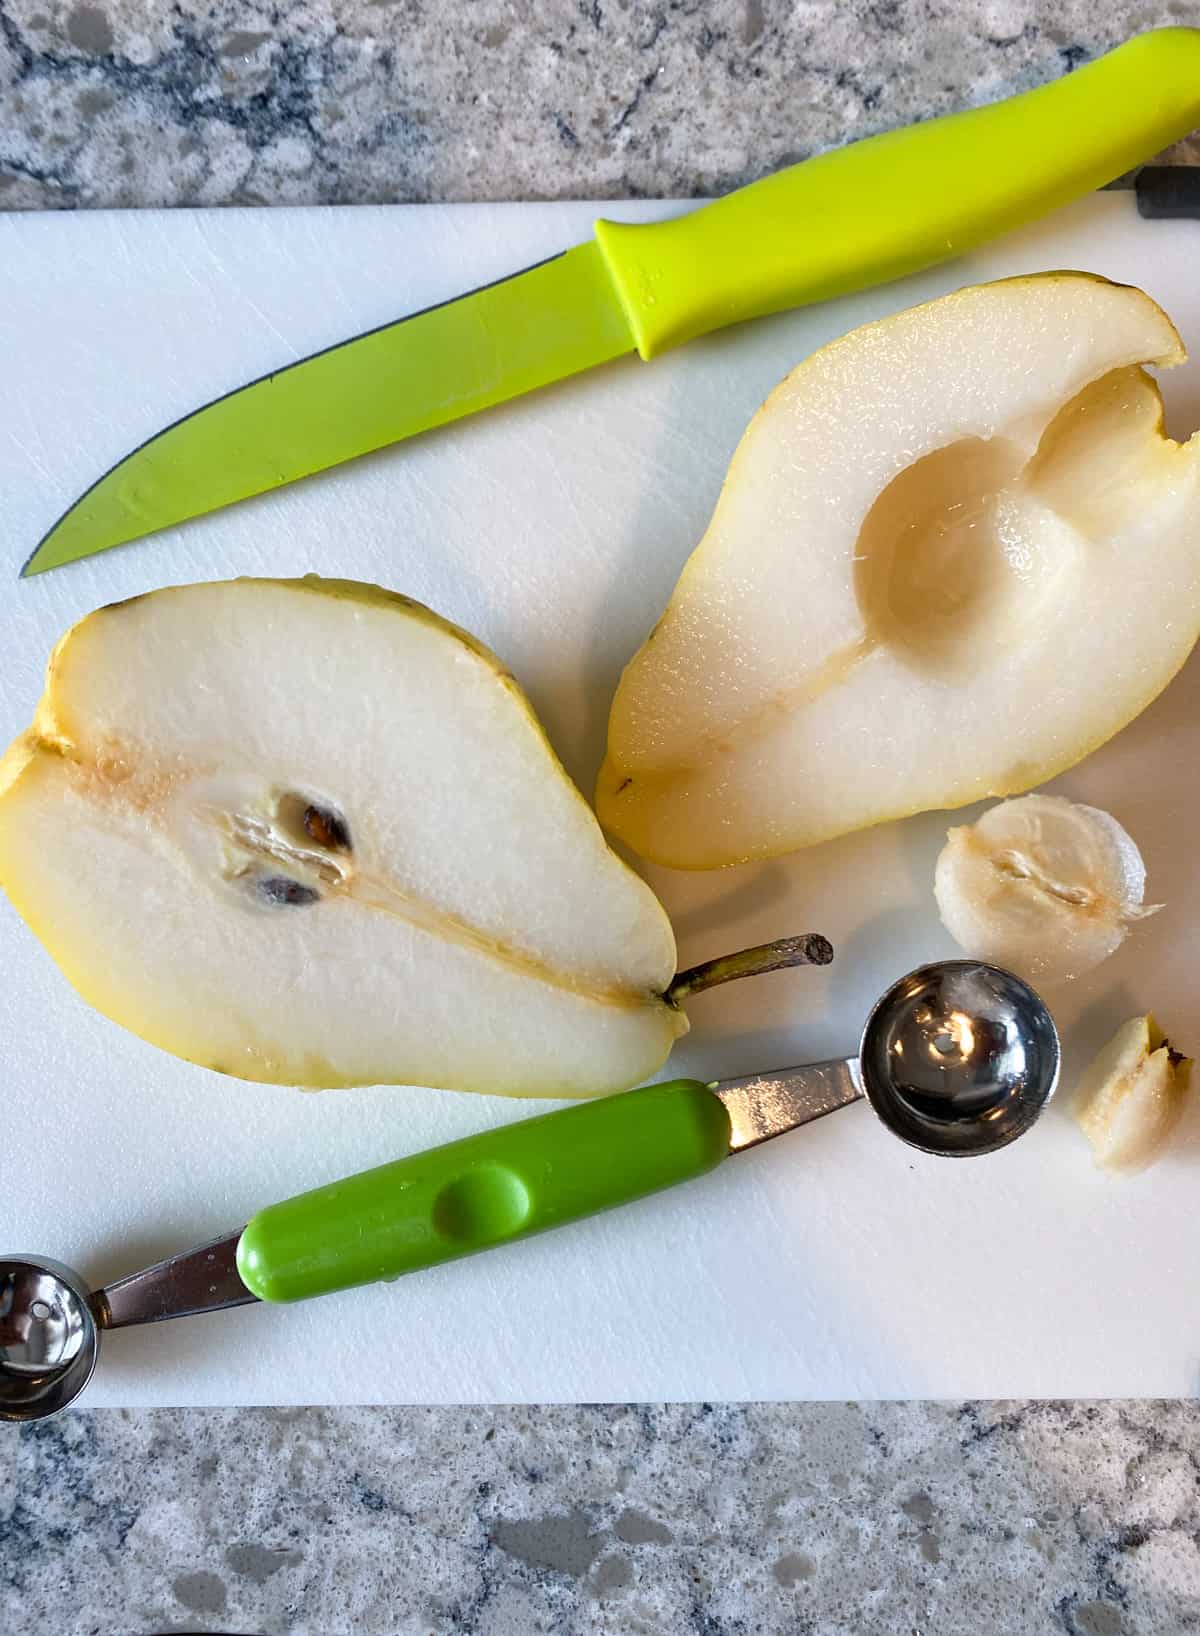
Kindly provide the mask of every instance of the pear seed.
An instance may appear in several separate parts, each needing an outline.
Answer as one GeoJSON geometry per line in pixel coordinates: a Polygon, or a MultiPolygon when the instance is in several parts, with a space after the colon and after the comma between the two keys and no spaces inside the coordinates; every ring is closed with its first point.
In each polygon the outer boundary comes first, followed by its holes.
{"type": "Polygon", "coordinates": [[[259,878],[256,884],[257,895],[263,902],[272,906],[306,906],[319,901],[320,893],[311,887],[286,877],[259,878]]]}
{"type": "Polygon", "coordinates": [[[349,828],[341,814],[309,803],[303,814],[303,827],[307,836],[318,844],[331,850],[346,851],[352,850],[349,828]]]}

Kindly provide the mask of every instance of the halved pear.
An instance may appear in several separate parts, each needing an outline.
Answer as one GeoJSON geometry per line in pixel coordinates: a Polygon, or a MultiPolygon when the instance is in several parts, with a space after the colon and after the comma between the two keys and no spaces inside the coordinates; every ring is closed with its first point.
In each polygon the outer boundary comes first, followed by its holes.
{"type": "Polygon", "coordinates": [[[768,399],[739,444],[708,531],[686,566],[662,619],[624,673],[613,705],[597,800],[602,822],[642,855],[679,868],[709,868],[784,852],[885,820],[1025,790],[1082,759],[1147,706],[1182,664],[1200,632],[1200,437],[1181,447],[1163,434],[1160,393],[1141,365],[1174,366],[1186,355],[1170,320],[1146,294],[1084,273],[1054,273],[975,286],[854,331],[803,362],[768,399]]]}
{"type": "Polygon", "coordinates": [[[0,882],[80,994],[108,1016],[176,1055],[249,1079],[318,1087],[401,1081],[507,1094],[580,1096],[627,1087],[657,1069],[688,1022],[664,996],[675,974],[675,944],[667,917],[648,887],[608,849],[593,815],[558,763],[516,682],[481,644],[415,602],[373,587],[313,579],[202,584],[160,591],[96,612],[72,629],[56,648],[34,725],[0,762],[0,882]]]}

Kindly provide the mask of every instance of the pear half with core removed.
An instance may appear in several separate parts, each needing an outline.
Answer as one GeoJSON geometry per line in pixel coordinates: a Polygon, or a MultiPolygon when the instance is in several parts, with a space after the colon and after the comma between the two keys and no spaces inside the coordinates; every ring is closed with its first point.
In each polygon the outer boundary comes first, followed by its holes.
{"type": "MultiPolygon", "coordinates": [[[[420,605],[375,587],[315,579],[201,584],[160,591],[91,614],[57,645],[34,724],[0,761],[0,883],[79,992],[106,1015],[178,1056],[246,1078],[315,1087],[398,1081],[509,1094],[580,1096],[624,1088],[656,1070],[688,1023],[678,1003],[687,992],[737,972],[704,968],[675,980],[675,943],[667,917],[648,887],[607,848],[595,819],[557,761],[518,685],[488,650],[420,605]]],[[[790,962],[767,951],[750,968],[790,962]]]]}
{"type": "Polygon", "coordinates": [[[1178,365],[1185,351],[1167,315],[1142,292],[1081,273],[1052,273],[973,287],[854,331],[803,362],[767,400],[737,449],[714,515],[653,634],[626,669],[613,705],[597,807],[604,824],[642,855],[679,868],[708,868],[784,852],[888,819],[1025,790],[1078,761],[1142,711],[1181,666],[1200,631],[1200,437],[1181,446],[1164,435],[1159,390],[1142,365],[1178,365]]]}

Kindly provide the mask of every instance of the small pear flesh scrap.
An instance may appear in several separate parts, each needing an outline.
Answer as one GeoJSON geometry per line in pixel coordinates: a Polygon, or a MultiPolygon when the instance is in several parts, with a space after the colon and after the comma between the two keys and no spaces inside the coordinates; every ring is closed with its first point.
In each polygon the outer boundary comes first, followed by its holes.
{"type": "Polygon", "coordinates": [[[1158,906],[1143,907],[1146,874],[1141,854],[1129,833],[1108,812],[1056,796],[1035,794],[996,804],[973,825],[952,828],[935,867],[935,896],[943,924],[967,954],[1010,969],[1038,984],[1075,977],[1093,968],[1122,945],[1131,923],[1154,912],[1158,906]]]}
{"type": "Polygon", "coordinates": [[[316,1087],[395,1081],[514,1095],[581,1097],[631,1086],[658,1069],[687,1021],[662,998],[675,973],[674,934],[654,894],[608,849],[593,815],[558,763],[516,682],[483,646],[418,604],[374,587],[312,578],[299,581],[246,580],[166,589],[97,612],[74,627],[57,646],[34,725],[0,761],[0,884],[83,997],[109,1017],[171,1053],[243,1078],[316,1087]]]}
{"type": "Polygon", "coordinates": [[[849,333],[801,363],[765,403],[737,448],[712,520],[650,638],[625,670],[614,701],[596,803],[603,824],[640,854],[676,868],[710,868],[778,854],[888,819],[1026,790],[1083,758],[1144,709],[1182,665],[1200,630],[1200,437],[1182,446],[1163,435],[1159,392],[1141,364],[1178,365],[1185,351],[1167,316],[1144,293],[1085,274],[1057,272],[969,288],[849,333]]]}
{"type": "Polygon", "coordinates": [[[1131,1172],[1144,1169],[1162,1155],[1184,1109],[1192,1061],[1171,1050],[1151,1015],[1135,1017],[1122,1026],[1089,1067],[1080,1084],[1076,1099],[1075,1117],[1092,1146],[1097,1165],[1107,1169],[1131,1172]]]}

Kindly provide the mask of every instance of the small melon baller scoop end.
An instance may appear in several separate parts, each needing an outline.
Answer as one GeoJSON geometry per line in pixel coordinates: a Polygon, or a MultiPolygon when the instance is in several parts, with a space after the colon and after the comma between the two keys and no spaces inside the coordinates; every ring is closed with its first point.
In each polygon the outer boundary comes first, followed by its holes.
{"type": "Polygon", "coordinates": [[[682,1080],[641,1088],[501,1127],[351,1177],[262,1210],[242,1230],[93,1292],[72,1270],[43,1259],[0,1257],[0,1420],[33,1421],[58,1412],[79,1396],[95,1369],[101,1331],[249,1303],[294,1301],[400,1275],[537,1233],[701,1175],[723,1159],[866,1097],[887,1129],[928,1154],[963,1156],[995,1152],[1029,1129],[1056,1088],[1060,1052],[1055,1024],[1042,1001],[1022,980],[993,966],[962,960],[924,966],[895,982],[870,1012],[856,1057],[712,1083],[682,1080]]]}

